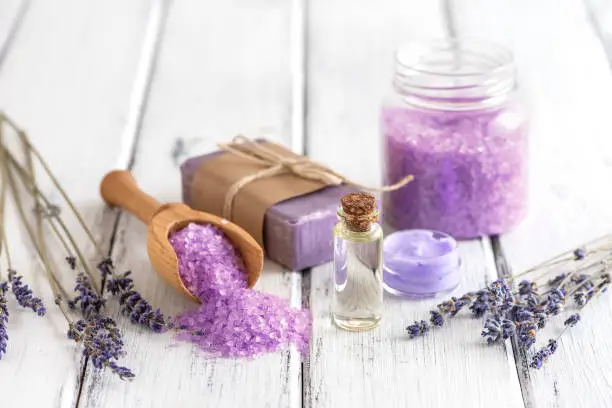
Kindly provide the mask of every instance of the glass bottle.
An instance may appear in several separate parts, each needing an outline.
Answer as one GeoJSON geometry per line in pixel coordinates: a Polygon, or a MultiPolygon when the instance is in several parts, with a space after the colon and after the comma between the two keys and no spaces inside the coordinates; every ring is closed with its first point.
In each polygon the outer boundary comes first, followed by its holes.
{"type": "Polygon", "coordinates": [[[381,226],[376,222],[379,216],[374,196],[364,193],[354,193],[343,196],[337,212],[339,220],[334,229],[334,258],[333,295],[331,309],[332,320],[340,328],[352,331],[368,330],[376,327],[382,318],[383,302],[382,261],[382,244],[383,234],[381,226]]]}
{"type": "Polygon", "coordinates": [[[467,238],[504,233],[516,226],[525,216],[527,208],[528,178],[528,124],[526,115],[517,93],[517,85],[512,53],[504,48],[489,42],[449,40],[416,41],[399,48],[396,55],[396,67],[392,91],[382,107],[381,124],[385,184],[392,184],[408,174],[414,175],[414,181],[403,188],[383,195],[385,222],[398,229],[428,229],[446,232],[458,238],[467,238]]]}

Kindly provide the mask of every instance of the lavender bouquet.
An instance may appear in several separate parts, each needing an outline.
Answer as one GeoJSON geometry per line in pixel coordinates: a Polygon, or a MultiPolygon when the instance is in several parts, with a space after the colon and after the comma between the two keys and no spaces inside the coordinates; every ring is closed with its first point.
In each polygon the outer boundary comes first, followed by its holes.
{"type": "Polygon", "coordinates": [[[444,326],[446,320],[454,317],[463,311],[483,320],[483,328],[481,334],[488,344],[494,344],[512,338],[524,349],[531,350],[536,343],[537,332],[547,326],[557,316],[562,316],[563,328],[556,338],[549,339],[546,344],[532,353],[530,366],[538,370],[557,349],[559,340],[568,329],[577,325],[581,318],[582,311],[592,300],[606,291],[611,282],[609,270],[612,259],[612,234],[585,244],[580,248],[566,252],[537,266],[519,274],[497,280],[481,290],[467,293],[458,298],[454,297],[437,305],[437,309],[430,311],[429,319],[414,322],[406,328],[409,338],[425,335],[430,329],[444,326]]]}
{"type": "Polygon", "coordinates": [[[132,323],[144,326],[154,332],[162,332],[171,327],[171,322],[149,304],[135,288],[129,272],[117,274],[109,255],[102,250],[83,218],[58,181],[41,155],[28,138],[11,120],[0,112],[0,162],[2,182],[0,189],[0,253],[7,267],[4,275],[0,266],[0,361],[8,346],[8,336],[6,324],[9,318],[8,298],[11,292],[18,305],[31,310],[39,316],[44,316],[47,310],[41,299],[36,296],[13,267],[11,260],[4,219],[5,200],[10,193],[14,200],[20,220],[30,239],[34,251],[40,260],[53,293],[55,306],[59,308],[67,323],[67,337],[81,345],[84,358],[90,360],[96,369],[109,369],[123,380],[135,377],[131,370],[118,364],[119,360],[125,353],[122,335],[114,319],[105,314],[106,293],[118,301],[121,311],[132,323]],[[43,170],[85,232],[88,239],[95,249],[99,260],[95,269],[90,265],[63,218],[59,206],[52,203],[39,187],[35,175],[35,163],[43,170]],[[59,242],[67,267],[61,268],[75,280],[71,291],[62,284],[62,274],[51,259],[46,240],[46,232],[51,232],[53,237],[59,242]],[[4,125],[15,132],[25,160],[21,164],[11,150],[3,137],[4,125]],[[34,217],[30,216],[22,196],[24,190],[34,205],[34,217]]]}

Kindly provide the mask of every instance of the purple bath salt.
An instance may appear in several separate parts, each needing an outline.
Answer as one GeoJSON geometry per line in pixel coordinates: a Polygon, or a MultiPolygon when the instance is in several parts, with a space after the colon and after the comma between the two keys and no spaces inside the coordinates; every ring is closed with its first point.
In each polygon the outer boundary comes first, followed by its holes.
{"type": "Polygon", "coordinates": [[[176,324],[180,331],[179,338],[194,343],[210,356],[231,357],[254,357],[261,354],[281,350],[289,344],[294,344],[303,355],[307,352],[311,329],[311,317],[309,311],[291,307],[287,301],[278,297],[247,288],[247,276],[239,254],[221,230],[214,226],[208,225],[191,224],[172,235],[169,240],[179,259],[179,274],[187,289],[201,300],[200,306],[177,317],[176,324]]]}
{"type": "Polygon", "coordinates": [[[211,225],[200,225],[192,223],[170,236],[170,242],[176,253],[179,261],[179,274],[183,283],[188,290],[200,300],[217,295],[225,296],[234,290],[247,288],[247,284],[244,264],[238,252],[219,228],[211,225]]]}
{"type": "Polygon", "coordinates": [[[527,198],[527,133],[525,121],[520,112],[509,105],[505,105],[495,108],[458,111],[419,108],[412,106],[385,107],[382,112],[383,145],[385,168],[385,183],[396,182],[407,174],[413,174],[416,179],[405,187],[385,195],[383,202],[386,221],[394,227],[404,229],[429,229],[442,231],[459,238],[470,238],[482,235],[502,234],[515,226],[525,217],[527,198]]]}

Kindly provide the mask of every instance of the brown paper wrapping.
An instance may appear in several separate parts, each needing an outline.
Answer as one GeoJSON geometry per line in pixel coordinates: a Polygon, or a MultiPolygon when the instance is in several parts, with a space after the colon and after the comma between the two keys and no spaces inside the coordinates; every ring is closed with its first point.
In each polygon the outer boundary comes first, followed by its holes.
{"type": "MultiPolygon", "coordinates": [[[[291,172],[284,173],[258,179],[248,183],[239,190],[233,201],[231,221],[239,225],[249,233],[263,247],[263,230],[265,214],[270,207],[282,201],[310,193],[326,187],[326,183],[301,177],[291,172]]],[[[195,173],[191,188],[192,206],[199,210],[222,216],[227,191],[232,185],[245,177],[250,176],[265,170],[266,166],[252,162],[230,152],[224,152],[203,162],[195,173]]],[[[279,145],[266,142],[259,142],[260,145],[288,158],[299,158],[300,156],[279,145]]]]}

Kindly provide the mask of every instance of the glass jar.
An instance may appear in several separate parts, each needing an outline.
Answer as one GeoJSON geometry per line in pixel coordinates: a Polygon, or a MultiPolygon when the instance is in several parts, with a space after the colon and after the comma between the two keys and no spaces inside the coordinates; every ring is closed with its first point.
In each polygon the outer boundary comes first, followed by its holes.
{"type": "Polygon", "coordinates": [[[398,229],[429,229],[442,231],[459,238],[471,238],[483,235],[501,234],[515,227],[525,216],[527,207],[528,177],[528,129],[527,116],[519,100],[512,53],[504,48],[488,42],[467,42],[452,40],[431,40],[408,43],[397,51],[393,92],[383,105],[381,115],[384,173],[385,184],[393,184],[408,174],[414,175],[415,180],[401,189],[385,194],[383,201],[385,222],[398,229]]]}

